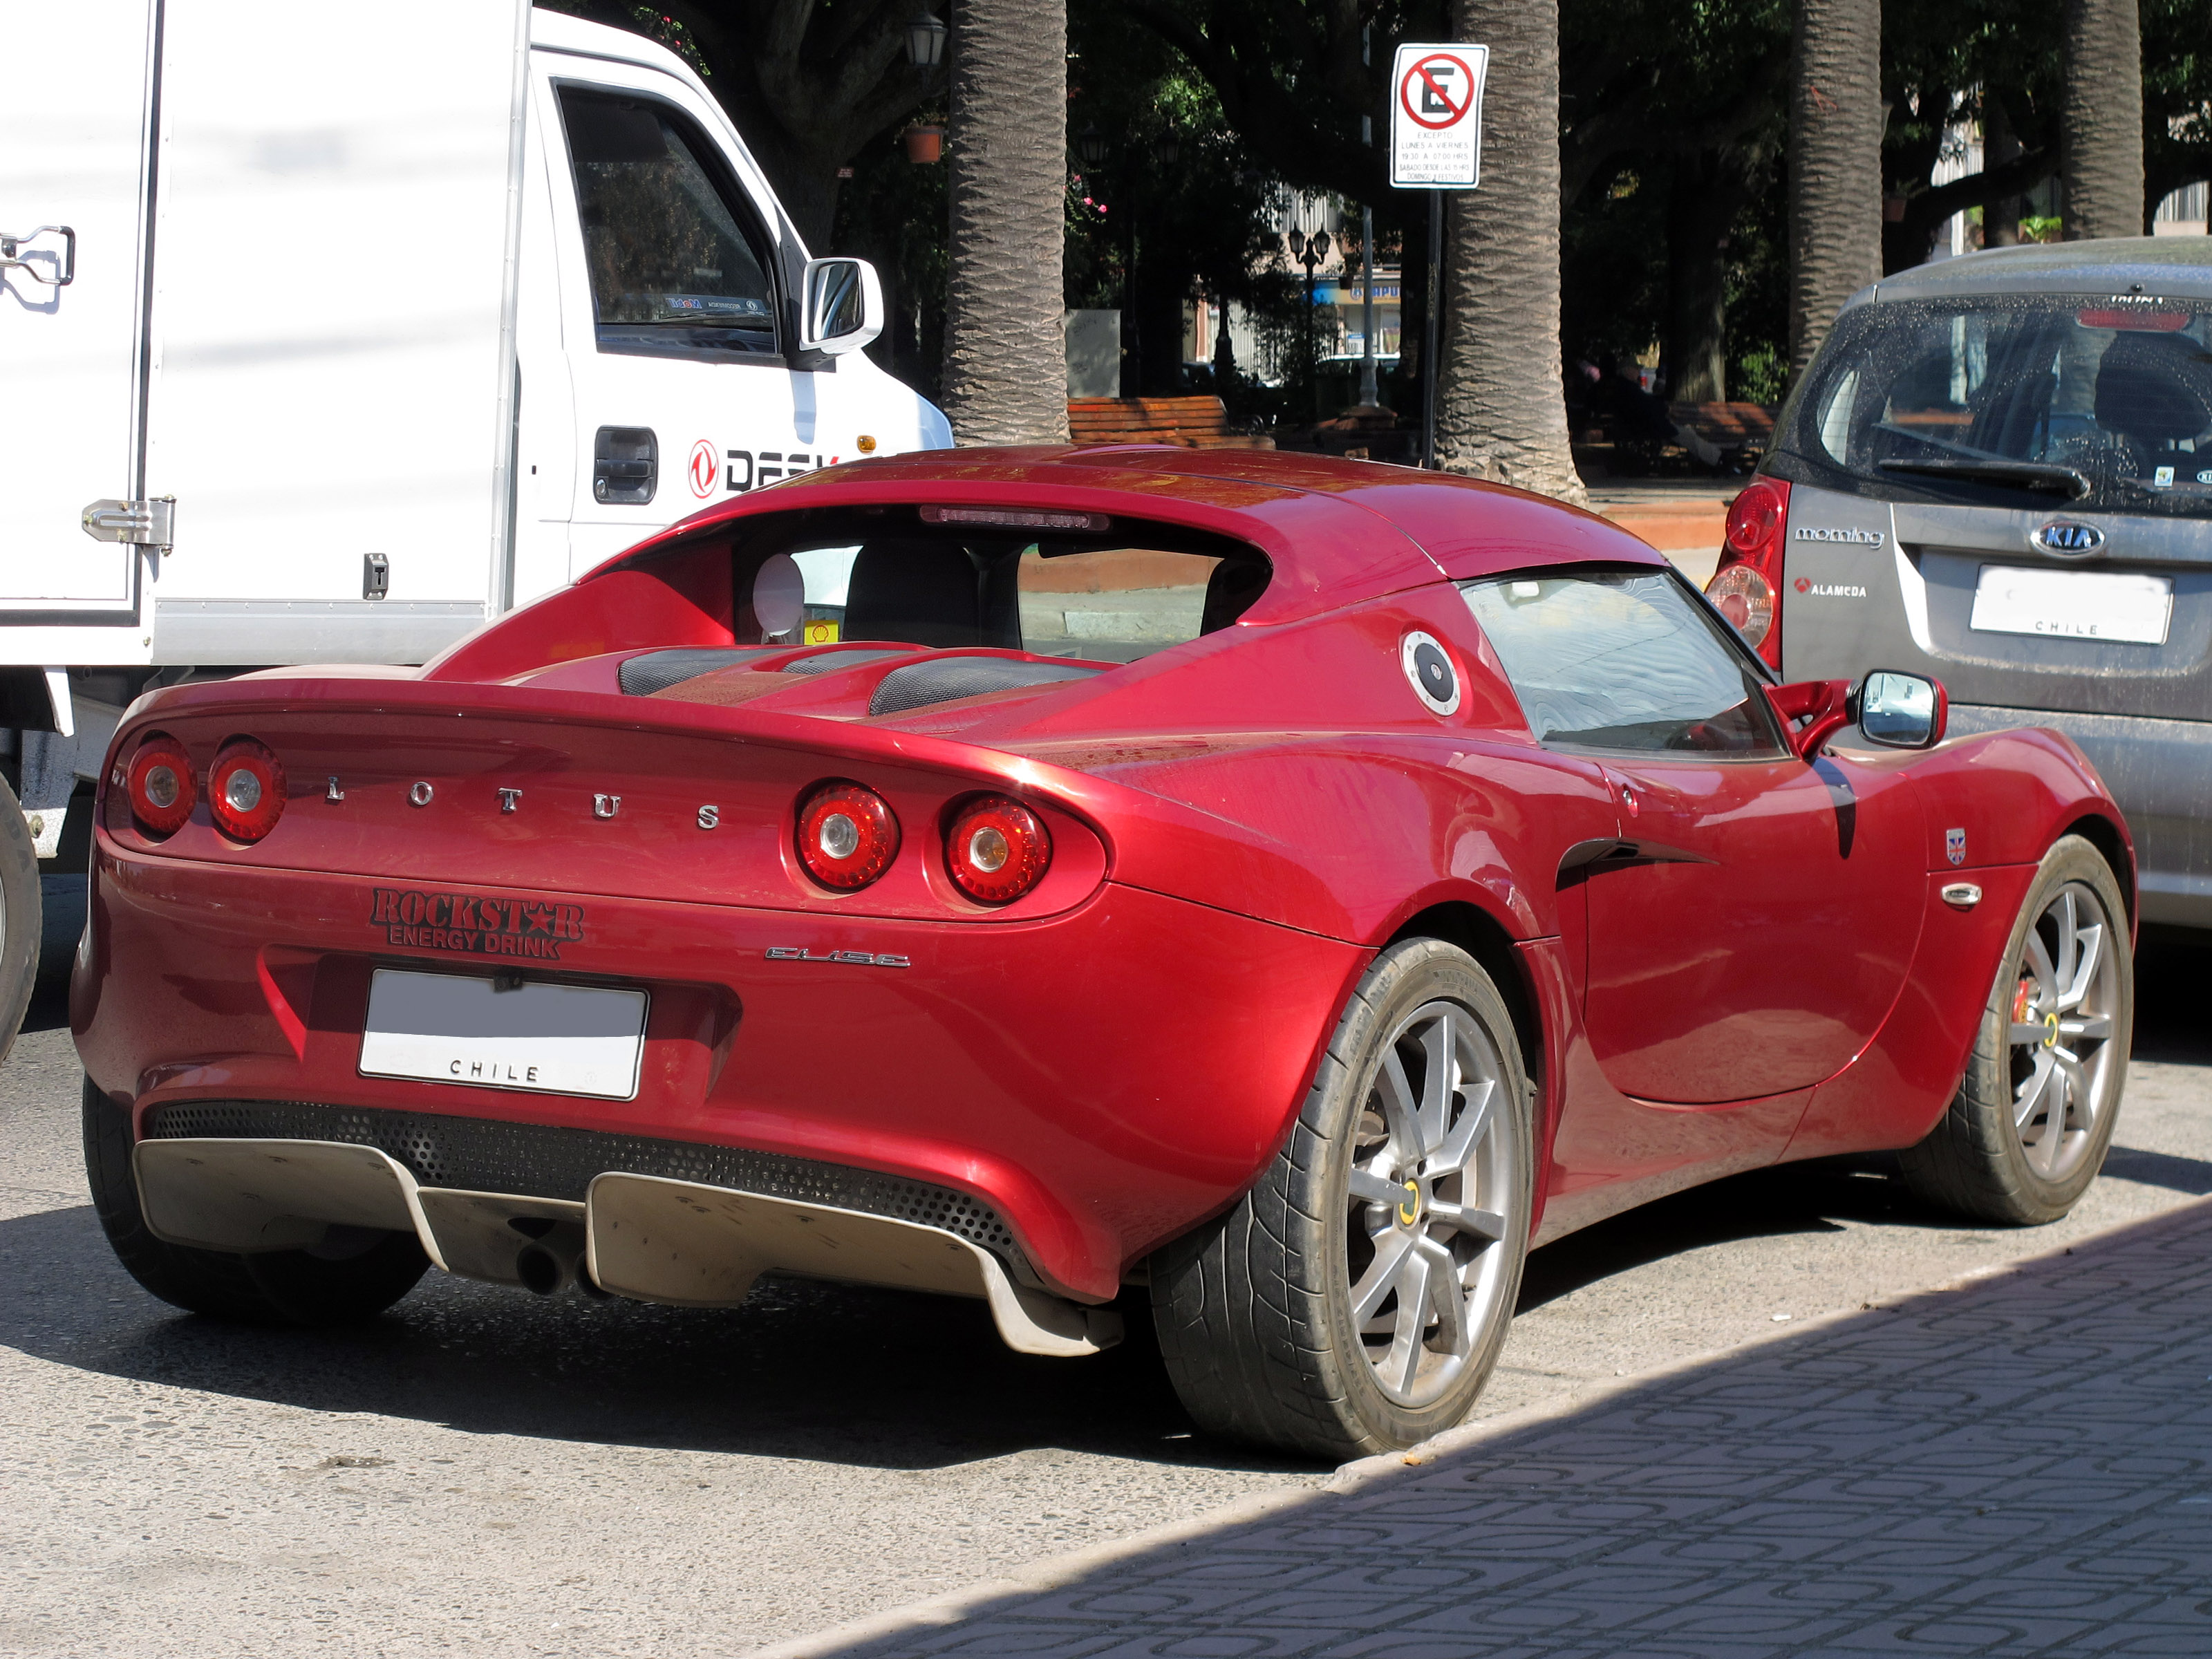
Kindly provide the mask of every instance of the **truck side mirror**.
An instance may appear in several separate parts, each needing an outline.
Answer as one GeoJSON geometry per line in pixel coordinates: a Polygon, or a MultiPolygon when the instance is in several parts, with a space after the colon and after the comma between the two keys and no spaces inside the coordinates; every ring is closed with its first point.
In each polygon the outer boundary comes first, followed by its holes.
{"type": "Polygon", "coordinates": [[[1880,745],[1904,749],[1929,749],[1942,740],[1948,723],[1948,696],[1940,683],[1923,677],[1892,671],[1872,671],[1852,695],[1852,711],[1862,735],[1869,741],[1880,745]]]}
{"type": "Polygon", "coordinates": [[[879,276],[872,264],[861,259],[838,258],[810,260],[805,269],[802,349],[835,356],[857,351],[879,336],[884,323],[884,307],[879,276]]]}

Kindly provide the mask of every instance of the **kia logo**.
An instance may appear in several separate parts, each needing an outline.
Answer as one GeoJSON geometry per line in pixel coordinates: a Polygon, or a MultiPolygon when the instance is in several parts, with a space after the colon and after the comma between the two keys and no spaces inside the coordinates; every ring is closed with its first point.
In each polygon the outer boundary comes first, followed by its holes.
{"type": "Polygon", "coordinates": [[[2080,556],[2093,553],[2102,548],[2106,541],[2105,532],[2093,526],[2075,521],[2059,520],[2045,524],[2032,533],[2030,539],[2033,544],[2047,551],[2065,556],[2080,556]]]}

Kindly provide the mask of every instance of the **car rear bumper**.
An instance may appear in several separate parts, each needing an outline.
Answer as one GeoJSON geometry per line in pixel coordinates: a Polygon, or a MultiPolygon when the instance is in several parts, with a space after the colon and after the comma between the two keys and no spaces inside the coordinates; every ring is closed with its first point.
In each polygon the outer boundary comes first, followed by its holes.
{"type": "Polygon", "coordinates": [[[975,1198],[1012,1235],[1006,1259],[1048,1289],[1085,1301],[1111,1298],[1127,1265],[1230,1202],[1261,1170],[1294,1113],[1343,997],[1369,954],[1361,948],[1111,883],[1061,915],[1021,923],[901,921],[563,894],[583,918],[555,960],[513,961],[465,953],[464,935],[374,925],[376,884],[363,878],[131,854],[102,840],[95,856],[89,925],[73,989],[73,1022],[88,1073],[104,1092],[134,1107],[140,1136],[324,1139],[379,1147],[419,1184],[580,1204],[590,1181],[611,1170],[799,1199],[820,1185],[830,1207],[898,1214],[847,1190],[921,1183],[924,1204],[975,1198]],[[645,988],[652,997],[639,1094],[627,1102],[361,1075],[361,1035],[371,973],[381,965],[645,988]]]}
{"type": "Polygon", "coordinates": [[[2212,721],[2180,720],[1952,703],[1949,729],[1958,734],[2034,726],[2052,729],[2074,740],[2097,769],[2127,819],[2136,854],[2140,921],[2212,930],[2212,820],[2205,805],[2212,800],[2212,721]]]}

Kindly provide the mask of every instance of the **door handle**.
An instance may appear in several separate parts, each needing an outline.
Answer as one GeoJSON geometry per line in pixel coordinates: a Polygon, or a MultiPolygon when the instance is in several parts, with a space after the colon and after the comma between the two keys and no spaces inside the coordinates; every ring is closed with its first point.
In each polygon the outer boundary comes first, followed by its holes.
{"type": "Polygon", "coordinates": [[[602,503],[642,504],[652,501],[657,489],[657,439],[651,428],[600,427],[595,434],[592,481],[593,500],[602,503]]]}

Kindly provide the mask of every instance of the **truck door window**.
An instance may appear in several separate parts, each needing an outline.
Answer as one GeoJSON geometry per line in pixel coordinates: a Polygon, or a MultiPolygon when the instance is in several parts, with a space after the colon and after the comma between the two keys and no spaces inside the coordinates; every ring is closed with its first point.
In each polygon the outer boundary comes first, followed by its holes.
{"type": "Polygon", "coordinates": [[[593,299],[599,350],[613,354],[720,357],[777,354],[776,310],[767,244],[750,206],[721,167],[717,152],[692,123],[671,107],[644,99],[563,87],[560,94],[593,299]]]}

